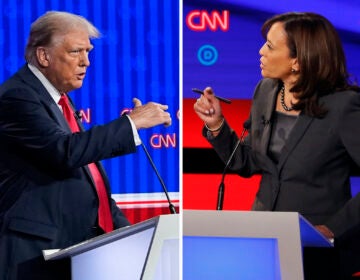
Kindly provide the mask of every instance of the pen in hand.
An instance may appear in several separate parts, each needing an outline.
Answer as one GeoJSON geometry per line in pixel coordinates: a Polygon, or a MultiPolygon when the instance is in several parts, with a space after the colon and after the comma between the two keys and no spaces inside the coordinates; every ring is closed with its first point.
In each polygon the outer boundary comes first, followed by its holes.
{"type": "MultiPolygon", "coordinates": [[[[228,99],[222,97],[216,96],[215,96],[217,99],[228,104],[231,104],[231,101],[228,99]]],[[[203,91],[199,89],[195,88],[192,88],[192,91],[196,93],[202,94],[203,96],[203,91]]]]}

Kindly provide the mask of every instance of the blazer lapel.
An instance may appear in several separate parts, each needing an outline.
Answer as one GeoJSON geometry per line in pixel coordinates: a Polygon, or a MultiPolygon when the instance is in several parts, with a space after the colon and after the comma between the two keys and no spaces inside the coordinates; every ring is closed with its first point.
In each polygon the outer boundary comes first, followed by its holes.
{"type": "Polygon", "coordinates": [[[277,87],[275,87],[271,89],[267,95],[268,98],[264,100],[264,102],[263,106],[260,106],[260,110],[262,110],[262,112],[260,112],[262,121],[262,125],[264,126],[262,136],[260,142],[260,153],[264,155],[267,155],[267,150],[269,142],[271,131],[271,124],[272,114],[274,110],[277,97],[277,91],[278,91],[277,87]]]}
{"type": "Polygon", "coordinates": [[[282,150],[278,165],[279,172],[281,170],[284,165],[285,162],[291,152],[296,146],[297,145],[309,126],[313,120],[313,118],[306,115],[302,113],[300,113],[299,117],[290,134],[282,150]]]}

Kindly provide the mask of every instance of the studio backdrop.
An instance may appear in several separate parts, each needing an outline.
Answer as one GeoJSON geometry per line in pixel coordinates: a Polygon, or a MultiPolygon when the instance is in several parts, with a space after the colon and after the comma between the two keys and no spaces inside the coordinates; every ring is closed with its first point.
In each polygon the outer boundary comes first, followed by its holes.
{"type": "MultiPolygon", "coordinates": [[[[90,53],[90,65],[82,88],[69,94],[82,114],[82,122],[86,128],[107,123],[121,115],[124,111],[133,109],[132,98],[137,97],[144,103],[151,101],[167,104],[172,118],[172,125],[166,128],[162,126],[140,131],[140,137],[152,158],[175,206],[179,205],[179,121],[178,117],[179,105],[179,2],[163,0],[102,0],[48,0],[0,0],[0,60],[2,64],[0,68],[0,79],[1,83],[18,70],[25,63],[24,51],[31,24],[41,15],[50,10],[66,11],[80,15],[86,18],[96,26],[102,34],[101,38],[92,41],[94,48],[90,53]]],[[[143,149],[139,145],[137,153],[102,161],[110,180],[113,197],[131,221],[136,222],[164,213],[169,213],[168,204],[159,180],[149,162],[143,149]]]]}
{"type": "MultiPolygon", "coordinates": [[[[216,94],[231,100],[233,104],[223,104],[222,109],[227,120],[240,136],[243,127],[243,123],[249,115],[251,100],[257,82],[261,79],[260,60],[259,50],[264,43],[264,39],[261,34],[261,26],[268,19],[276,14],[293,11],[318,13],[328,18],[335,26],[341,38],[346,56],[349,71],[352,75],[351,79],[360,81],[360,65],[358,56],[360,52],[360,2],[356,0],[303,0],[295,1],[279,0],[275,1],[261,0],[183,0],[183,136],[183,209],[216,209],[217,203],[217,194],[224,166],[217,155],[201,134],[203,123],[196,115],[193,109],[193,105],[199,95],[191,91],[193,87],[203,89],[208,86],[212,87],[216,94]]],[[[228,174],[225,179],[226,187],[224,206],[224,210],[249,210],[251,206],[259,185],[260,177],[254,176],[250,179],[245,179],[233,174],[228,174]]],[[[359,169],[352,178],[353,194],[360,190],[359,169]]]]}

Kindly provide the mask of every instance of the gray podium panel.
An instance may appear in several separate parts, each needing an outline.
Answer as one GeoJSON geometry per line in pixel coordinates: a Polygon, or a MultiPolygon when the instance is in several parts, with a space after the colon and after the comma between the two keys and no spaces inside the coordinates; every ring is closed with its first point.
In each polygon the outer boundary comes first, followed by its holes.
{"type": "Polygon", "coordinates": [[[302,280],[304,277],[302,261],[302,246],[323,247],[332,247],[331,243],[324,237],[305,219],[300,214],[293,212],[236,211],[198,211],[184,210],[183,215],[183,255],[189,259],[183,259],[183,272],[187,279],[195,279],[204,272],[199,271],[199,275],[195,276],[197,272],[193,268],[198,266],[207,272],[223,262],[223,266],[213,270],[213,274],[217,273],[229,275],[227,279],[254,279],[255,275],[261,279],[281,279],[302,280]],[[272,275],[260,275],[267,272],[272,275]],[[229,273],[234,270],[233,274],[229,273]]]}
{"type": "Polygon", "coordinates": [[[119,279],[130,280],[149,279],[164,280],[179,280],[179,219],[178,214],[162,215],[137,224],[102,235],[51,254],[44,254],[45,260],[54,260],[71,257],[72,280],[81,280],[85,279],[90,280],[110,280],[119,279]]]}

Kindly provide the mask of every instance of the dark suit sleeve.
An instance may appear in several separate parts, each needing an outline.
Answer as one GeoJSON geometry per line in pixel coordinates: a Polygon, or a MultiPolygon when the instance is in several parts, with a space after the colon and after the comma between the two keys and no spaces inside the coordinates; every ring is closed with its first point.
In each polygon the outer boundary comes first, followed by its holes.
{"type": "Polygon", "coordinates": [[[122,117],[102,126],[95,126],[87,131],[73,134],[70,133],[60,126],[51,115],[53,113],[44,105],[45,101],[41,99],[38,95],[21,88],[9,91],[2,95],[0,106],[0,127],[2,131],[3,141],[17,147],[25,156],[36,157],[44,166],[48,166],[54,169],[59,170],[78,168],[92,162],[133,152],[137,151],[136,150],[130,123],[127,117],[122,117]]]}

